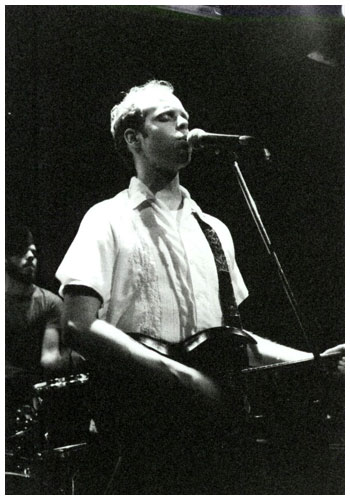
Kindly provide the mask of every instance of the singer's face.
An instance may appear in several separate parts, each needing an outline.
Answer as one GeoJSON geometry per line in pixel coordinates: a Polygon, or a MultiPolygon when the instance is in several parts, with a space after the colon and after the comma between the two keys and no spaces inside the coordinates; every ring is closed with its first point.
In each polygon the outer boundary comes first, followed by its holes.
{"type": "Polygon", "coordinates": [[[188,133],[188,123],[189,117],[180,100],[171,93],[162,91],[162,92],[148,94],[143,104],[143,109],[145,116],[145,120],[143,132],[140,136],[140,153],[144,167],[148,169],[160,169],[175,173],[180,169],[188,165],[191,159],[191,149],[188,145],[186,138],[188,133]]]}

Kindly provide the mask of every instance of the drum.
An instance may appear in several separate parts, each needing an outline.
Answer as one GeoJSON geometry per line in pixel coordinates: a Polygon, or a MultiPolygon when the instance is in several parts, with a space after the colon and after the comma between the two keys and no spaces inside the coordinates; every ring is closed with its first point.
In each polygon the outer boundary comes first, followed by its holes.
{"type": "Polygon", "coordinates": [[[86,466],[89,461],[87,457],[88,449],[87,443],[91,428],[91,418],[88,401],[89,397],[88,383],[89,377],[86,373],[67,377],[57,378],[35,384],[30,398],[14,411],[9,412],[9,419],[6,440],[6,447],[5,488],[6,494],[73,494],[81,488],[78,471],[86,466]]]}
{"type": "Polygon", "coordinates": [[[51,449],[69,446],[87,441],[89,434],[91,417],[91,413],[89,407],[89,374],[78,374],[65,377],[57,378],[34,385],[34,390],[37,397],[41,402],[39,410],[39,418],[41,422],[42,431],[47,448],[51,449]]]}
{"type": "Polygon", "coordinates": [[[10,460],[11,466],[10,470],[17,473],[17,462],[21,472],[22,467],[26,468],[27,465],[23,466],[23,461],[29,465],[34,459],[37,452],[42,448],[43,444],[41,429],[37,410],[34,405],[34,400],[29,403],[21,406],[9,417],[6,426],[6,463],[10,460]]]}
{"type": "Polygon", "coordinates": [[[31,494],[33,495],[54,493],[40,478],[46,476],[38,468],[38,463],[35,462],[35,458],[30,459],[22,457],[17,453],[16,454],[6,451],[5,464],[5,495],[14,495],[31,494]]]}
{"type": "Polygon", "coordinates": [[[31,495],[52,494],[52,492],[48,491],[48,487],[39,482],[38,480],[33,478],[29,475],[24,473],[12,472],[5,472],[5,495],[31,495]]]}

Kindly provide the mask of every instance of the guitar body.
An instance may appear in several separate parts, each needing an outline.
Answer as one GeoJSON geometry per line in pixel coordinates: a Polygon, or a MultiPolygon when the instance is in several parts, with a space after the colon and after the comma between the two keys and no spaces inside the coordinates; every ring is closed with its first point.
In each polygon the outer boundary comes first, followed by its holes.
{"type": "Polygon", "coordinates": [[[173,344],[155,339],[151,339],[145,335],[139,334],[129,334],[144,345],[162,354],[201,371],[206,375],[213,378],[220,385],[236,385],[236,379],[240,377],[243,369],[248,368],[248,358],[246,346],[250,343],[256,343],[254,339],[247,333],[234,327],[216,327],[201,331],[190,338],[176,344],[173,344]]]}

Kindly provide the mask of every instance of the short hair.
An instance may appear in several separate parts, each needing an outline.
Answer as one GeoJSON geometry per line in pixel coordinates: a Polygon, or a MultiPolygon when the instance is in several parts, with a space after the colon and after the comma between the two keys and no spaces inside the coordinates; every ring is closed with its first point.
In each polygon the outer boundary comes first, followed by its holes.
{"type": "Polygon", "coordinates": [[[129,152],[124,139],[124,133],[129,127],[141,132],[145,121],[145,116],[142,109],[142,96],[151,90],[157,90],[166,91],[172,94],[174,92],[174,88],[172,84],[164,80],[151,80],[140,86],[135,86],[130,89],[129,92],[125,93],[122,101],[114,106],[111,111],[111,131],[113,138],[115,147],[118,152],[122,154],[126,151],[129,152]]]}
{"type": "Polygon", "coordinates": [[[7,223],[5,229],[5,256],[8,257],[22,255],[26,252],[28,247],[34,243],[34,239],[32,233],[29,228],[25,225],[21,223],[7,223]]]}

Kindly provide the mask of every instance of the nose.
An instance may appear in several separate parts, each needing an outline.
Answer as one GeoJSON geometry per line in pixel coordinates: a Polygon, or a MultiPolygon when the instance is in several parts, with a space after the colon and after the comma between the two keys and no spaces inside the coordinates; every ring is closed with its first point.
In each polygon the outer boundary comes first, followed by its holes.
{"type": "Polygon", "coordinates": [[[35,260],[36,256],[36,254],[34,250],[30,249],[29,248],[26,255],[26,259],[31,262],[35,260]]]}
{"type": "Polygon", "coordinates": [[[188,120],[184,117],[180,115],[179,115],[177,119],[177,129],[180,130],[188,130],[188,124],[189,126],[188,120]]]}

